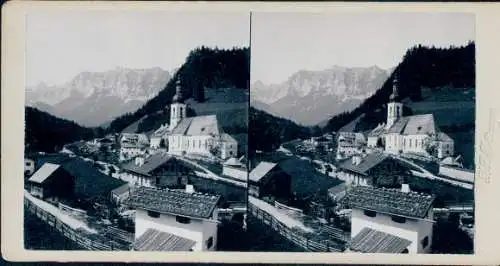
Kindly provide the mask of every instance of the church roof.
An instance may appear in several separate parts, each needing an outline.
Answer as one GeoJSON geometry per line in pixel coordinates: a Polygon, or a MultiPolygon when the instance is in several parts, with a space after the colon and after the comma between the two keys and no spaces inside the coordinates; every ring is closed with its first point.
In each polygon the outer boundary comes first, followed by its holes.
{"type": "Polygon", "coordinates": [[[436,134],[437,130],[437,125],[436,127],[434,116],[431,114],[424,114],[420,115],[415,115],[399,118],[394,124],[390,129],[389,127],[388,133],[398,133],[406,135],[419,135],[436,134]]]}
{"type": "Polygon", "coordinates": [[[220,195],[212,195],[193,192],[195,193],[188,193],[182,190],[160,189],[145,187],[138,187],[133,192],[127,202],[131,207],[141,209],[175,215],[179,215],[187,217],[205,219],[210,219],[220,199],[220,195]]]}
{"type": "Polygon", "coordinates": [[[361,186],[354,186],[348,193],[347,200],[350,207],[355,208],[402,216],[422,219],[426,217],[429,209],[431,208],[435,198],[434,196],[426,194],[414,192],[404,192],[399,189],[395,189],[377,188],[361,186]]]}
{"type": "Polygon", "coordinates": [[[160,128],[159,128],[155,131],[154,132],[152,135],[152,137],[160,137],[164,135],[168,132],[168,124],[163,124],[165,125],[160,126],[160,128]]]}
{"type": "Polygon", "coordinates": [[[369,132],[368,137],[376,137],[380,136],[385,133],[385,128],[384,124],[379,124],[378,126],[371,131],[369,132]]]}
{"type": "Polygon", "coordinates": [[[182,119],[177,126],[173,129],[172,134],[193,136],[210,135],[219,135],[220,131],[219,126],[216,115],[207,115],[205,116],[199,116],[187,118],[182,119]]]}

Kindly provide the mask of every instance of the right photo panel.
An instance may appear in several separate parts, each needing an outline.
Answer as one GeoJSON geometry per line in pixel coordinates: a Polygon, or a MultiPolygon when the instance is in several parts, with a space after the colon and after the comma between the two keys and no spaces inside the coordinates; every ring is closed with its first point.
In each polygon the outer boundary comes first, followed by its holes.
{"type": "Polygon", "coordinates": [[[277,13],[253,12],[251,18],[251,62],[248,155],[249,159],[247,232],[255,238],[254,251],[392,253],[474,254],[474,199],[475,75],[475,15],[466,13],[382,13],[277,13]]]}

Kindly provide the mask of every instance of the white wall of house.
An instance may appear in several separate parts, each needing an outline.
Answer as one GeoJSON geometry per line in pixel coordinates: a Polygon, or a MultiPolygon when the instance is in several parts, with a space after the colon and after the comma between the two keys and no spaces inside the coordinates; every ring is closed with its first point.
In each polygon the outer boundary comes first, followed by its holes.
{"type": "Polygon", "coordinates": [[[149,217],[147,211],[138,209],[135,215],[135,239],[139,237],[149,228],[177,235],[197,242],[193,248],[193,251],[200,251],[215,250],[217,241],[217,223],[215,222],[198,219],[191,219],[189,224],[180,223],[176,221],[175,215],[166,214],[162,214],[157,218],[149,217]],[[213,244],[211,248],[207,250],[206,242],[211,236],[213,239],[213,244]]]}
{"type": "Polygon", "coordinates": [[[247,180],[248,173],[246,169],[242,168],[237,168],[229,166],[224,165],[222,174],[236,179],[241,180],[246,182],[247,180]]]}
{"type": "Polygon", "coordinates": [[[150,148],[157,149],[155,148],[159,148],[161,141],[162,138],[160,137],[152,137],[150,143],[150,148]]]}
{"type": "Polygon", "coordinates": [[[41,186],[33,184],[31,184],[30,189],[30,194],[36,197],[43,198],[43,188],[41,186]]]}
{"type": "Polygon", "coordinates": [[[454,142],[452,141],[439,141],[437,144],[438,159],[439,158],[443,158],[454,155],[454,142]]]}
{"type": "Polygon", "coordinates": [[[367,145],[368,147],[372,147],[372,148],[377,146],[378,139],[379,139],[378,137],[370,136],[368,138],[367,145]]]}
{"type": "Polygon", "coordinates": [[[363,228],[367,227],[376,230],[394,235],[411,241],[412,242],[408,248],[409,254],[424,253],[428,253],[432,244],[432,232],[433,228],[432,215],[432,210],[429,214],[429,220],[423,220],[407,218],[405,223],[397,223],[392,220],[390,215],[377,212],[376,217],[369,217],[365,215],[363,210],[357,209],[353,209],[351,219],[351,236],[352,238],[358,234],[363,228]],[[425,237],[428,237],[428,243],[425,249],[423,248],[421,242],[425,237]]]}
{"type": "Polygon", "coordinates": [[[354,186],[368,186],[368,177],[350,172],[346,171],[340,170],[337,175],[337,178],[345,182],[347,184],[345,185],[354,186]]]}
{"type": "Polygon", "coordinates": [[[223,142],[221,146],[221,159],[227,159],[236,156],[238,151],[238,146],[237,142],[223,142]]]}
{"type": "Polygon", "coordinates": [[[126,148],[122,147],[120,151],[120,160],[126,160],[126,159],[145,154],[145,149],[139,148],[140,147],[126,148]]]}

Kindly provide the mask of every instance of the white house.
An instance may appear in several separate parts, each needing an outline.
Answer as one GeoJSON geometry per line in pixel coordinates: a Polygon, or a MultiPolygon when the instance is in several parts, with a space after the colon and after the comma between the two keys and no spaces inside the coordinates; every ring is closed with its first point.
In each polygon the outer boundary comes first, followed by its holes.
{"type": "Polygon", "coordinates": [[[144,155],[146,152],[149,145],[149,141],[148,137],[144,134],[128,133],[122,133],[120,139],[120,160],[122,161],[130,159],[140,155],[144,155]]]}
{"type": "Polygon", "coordinates": [[[433,217],[433,208],[434,196],[409,191],[408,185],[403,185],[401,189],[389,189],[357,186],[351,189],[347,196],[348,205],[352,208],[351,221],[351,241],[349,245],[349,251],[368,253],[408,253],[412,254],[429,252],[432,244],[433,226],[434,222],[433,217]]]}
{"type": "Polygon", "coordinates": [[[238,142],[233,137],[226,133],[222,133],[221,136],[220,151],[220,155],[221,159],[225,159],[237,156],[238,150],[238,142]]]}
{"type": "Polygon", "coordinates": [[[168,124],[164,124],[159,128],[151,135],[150,144],[150,148],[154,150],[157,149],[167,149],[168,147],[168,141],[167,137],[169,132],[169,126],[168,124]]]}
{"type": "Polygon", "coordinates": [[[135,220],[135,236],[134,249],[140,251],[215,251],[217,246],[217,229],[218,225],[217,216],[217,205],[221,196],[215,195],[211,195],[194,192],[193,187],[188,185],[185,190],[158,189],[143,187],[136,188],[131,195],[128,201],[129,206],[136,209],[135,220]]]}
{"type": "Polygon", "coordinates": [[[381,137],[383,139],[385,151],[393,154],[406,153],[410,153],[424,155],[429,155],[429,146],[435,146],[436,150],[435,156],[439,158],[443,158],[447,156],[452,156],[454,152],[453,140],[444,133],[440,131],[435,121],[433,114],[422,114],[403,117],[403,104],[398,100],[397,85],[397,79],[394,79],[393,92],[390,96],[390,100],[387,106],[387,121],[383,130],[378,126],[369,133],[369,146],[375,147],[381,137]]]}
{"type": "Polygon", "coordinates": [[[161,139],[167,140],[166,144],[168,148],[168,152],[174,154],[182,154],[189,153],[205,155],[211,155],[216,145],[220,145],[222,158],[225,159],[231,157],[233,152],[236,156],[237,148],[237,142],[231,137],[223,132],[221,127],[218,122],[216,115],[208,115],[191,117],[187,117],[187,111],[188,105],[184,103],[180,84],[180,80],[177,80],[176,93],[172,100],[170,115],[170,124],[167,130],[166,126],[160,127],[154,135],[154,141],[151,145],[152,148],[160,146],[161,139]]]}

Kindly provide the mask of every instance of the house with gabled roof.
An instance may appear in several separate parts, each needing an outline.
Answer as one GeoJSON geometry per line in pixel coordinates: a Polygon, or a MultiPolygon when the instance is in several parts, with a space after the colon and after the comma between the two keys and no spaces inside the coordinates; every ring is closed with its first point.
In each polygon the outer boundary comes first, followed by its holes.
{"type": "Polygon", "coordinates": [[[352,210],[351,217],[351,240],[349,246],[349,251],[368,253],[408,253],[413,254],[430,252],[432,244],[433,228],[434,221],[433,214],[433,210],[434,196],[410,191],[409,185],[403,184],[401,189],[389,189],[358,186],[351,189],[346,196],[346,202],[352,210]]]}
{"type": "Polygon", "coordinates": [[[274,163],[262,161],[249,173],[248,179],[249,195],[259,198],[262,198],[266,196],[283,197],[288,197],[291,192],[291,176],[286,173],[277,163],[274,163]]]}
{"type": "Polygon", "coordinates": [[[409,168],[401,163],[396,159],[387,154],[380,152],[374,152],[364,156],[358,155],[340,162],[336,170],[336,177],[343,181],[349,186],[391,186],[399,182],[398,178],[403,178],[411,176],[411,173],[409,168]]]}
{"type": "Polygon", "coordinates": [[[51,163],[44,163],[28,180],[30,192],[33,196],[43,199],[47,199],[55,201],[65,198],[70,198],[74,195],[75,187],[75,177],[73,176],[60,165],[51,163]]]}
{"type": "Polygon", "coordinates": [[[136,188],[132,193],[127,202],[127,205],[136,210],[135,219],[135,236],[134,249],[140,251],[212,251],[216,250],[217,244],[217,230],[218,226],[217,213],[217,206],[220,199],[220,195],[212,195],[195,192],[192,187],[188,185],[185,190],[160,189],[144,187],[136,188]]]}
{"type": "Polygon", "coordinates": [[[131,183],[139,186],[158,187],[176,186],[185,183],[187,176],[193,173],[192,168],[182,161],[169,154],[162,152],[147,156],[140,156],[135,158],[134,160],[122,165],[122,169],[127,180],[131,180],[131,183]]]}

